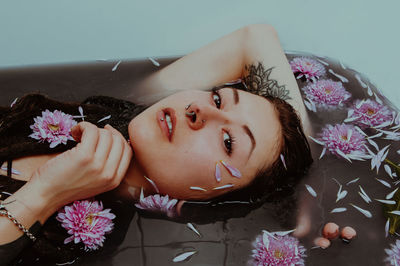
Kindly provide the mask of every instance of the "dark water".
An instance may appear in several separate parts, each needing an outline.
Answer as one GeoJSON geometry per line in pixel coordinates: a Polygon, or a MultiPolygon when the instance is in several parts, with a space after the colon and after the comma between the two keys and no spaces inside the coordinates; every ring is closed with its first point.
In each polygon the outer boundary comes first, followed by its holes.
{"type": "MultiPolygon", "coordinates": [[[[294,224],[296,215],[301,212],[309,212],[311,221],[311,229],[309,234],[300,240],[307,250],[306,265],[383,265],[385,254],[384,249],[396,240],[397,236],[385,237],[385,228],[386,219],[383,214],[382,204],[373,200],[369,205],[358,194],[360,184],[371,198],[382,199],[397,186],[392,183],[399,178],[391,179],[385,172],[382,165],[379,174],[370,170],[370,161],[351,163],[329,154],[318,160],[322,147],[310,141],[315,162],[301,184],[298,186],[299,202],[288,209],[293,215],[292,221],[283,221],[287,224],[294,224]],[[357,230],[357,237],[348,245],[337,238],[328,249],[312,249],[314,238],[321,235],[321,230],[324,224],[333,221],[341,227],[351,226],[357,230]],[[348,195],[335,204],[338,187],[333,178],[342,184],[348,195]],[[370,211],[373,217],[369,219],[348,204],[351,203],[370,211]],[[305,189],[304,184],[310,184],[319,195],[314,199],[305,189]],[[346,206],[347,212],[330,214],[331,209],[346,206]],[[391,184],[393,188],[386,188],[374,178],[383,179],[391,184]],[[360,177],[358,182],[346,186],[346,182],[360,177]]],[[[176,255],[185,251],[197,250],[196,254],[180,265],[246,265],[250,257],[253,239],[264,229],[271,231],[293,230],[274,217],[271,205],[267,204],[251,211],[245,217],[235,218],[195,225],[202,235],[200,238],[183,223],[146,217],[136,213],[132,216],[123,241],[111,252],[80,258],[73,265],[176,265],[171,261],[176,255]]],[[[99,62],[68,65],[40,66],[0,70],[1,105],[8,105],[16,98],[28,92],[43,92],[56,99],[67,101],[79,101],[89,96],[97,94],[125,98],[139,80],[157,69],[149,60],[133,60],[121,62],[116,71],[111,71],[116,62],[99,62]]],[[[346,78],[349,82],[343,82],[344,87],[352,94],[351,102],[356,99],[372,98],[355,77],[356,72],[329,58],[318,58],[326,62],[327,78],[340,81],[338,77],[330,73],[328,69],[346,78]]],[[[325,124],[341,123],[347,116],[347,110],[345,108],[334,111],[321,111],[310,114],[315,136],[325,124]]],[[[381,148],[391,143],[388,158],[398,163],[400,158],[396,151],[400,149],[400,142],[378,139],[374,139],[381,148]]],[[[367,84],[389,108],[394,108],[390,103],[367,78],[360,74],[362,81],[367,84]]],[[[132,98],[144,97],[149,93],[133,90],[132,98]]],[[[170,63],[177,58],[160,59],[161,67],[170,63]]],[[[304,86],[305,82],[298,80],[300,88],[304,86]]],[[[297,55],[288,53],[289,60],[297,55]]],[[[373,135],[375,131],[366,131],[369,135],[373,135]]]]}

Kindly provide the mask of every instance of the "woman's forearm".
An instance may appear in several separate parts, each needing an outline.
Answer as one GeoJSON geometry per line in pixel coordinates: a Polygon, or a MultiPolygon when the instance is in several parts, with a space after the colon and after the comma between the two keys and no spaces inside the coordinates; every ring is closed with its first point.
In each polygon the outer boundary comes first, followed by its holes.
{"type": "Polygon", "coordinates": [[[265,93],[285,100],[294,107],[298,113],[302,121],[304,130],[307,135],[311,134],[311,129],[309,119],[297,83],[282,47],[281,47],[277,32],[270,26],[262,24],[256,24],[249,27],[244,49],[244,60],[243,58],[244,67],[242,76],[247,86],[251,89],[261,89],[265,93]]]}
{"type": "Polygon", "coordinates": [[[244,27],[218,39],[195,51],[183,57],[153,74],[141,84],[152,93],[167,91],[172,93],[180,90],[195,89],[207,89],[225,82],[231,80],[241,77],[243,67],[244,45],[248,29],[244,27]]]}
{"type": "MultiPolygon", "coordinates": [[[[18,222],[28,229],[38,220],[42,225],[57,209],[57,207],[53,201],[42,196],[37,186],[28,182],[11,196],[6,199],[3,203],[8,211],[15,217],[18,222]]],[[[13,241],[20,237],[23,233],[11,220],[4,216],[0,216],[0,245],[2,245],[13,241]]]]}

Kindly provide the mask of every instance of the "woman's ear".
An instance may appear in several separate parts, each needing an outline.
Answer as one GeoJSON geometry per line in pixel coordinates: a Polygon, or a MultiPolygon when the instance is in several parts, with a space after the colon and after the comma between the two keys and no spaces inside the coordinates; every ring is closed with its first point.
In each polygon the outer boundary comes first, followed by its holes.
{"type": "Polygon", "coordinates": [[[181,216],[181,211],[182,207],[186,201],[184,200],[179,200],[176,206],[176,212],[178,216],[181,216]]]}

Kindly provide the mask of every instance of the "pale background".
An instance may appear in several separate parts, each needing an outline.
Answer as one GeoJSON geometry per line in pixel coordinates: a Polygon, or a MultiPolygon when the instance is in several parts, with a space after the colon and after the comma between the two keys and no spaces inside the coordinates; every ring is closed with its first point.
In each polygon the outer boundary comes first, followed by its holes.
{"type": "Polygon", "coordinates": [[[400,1],[396,0],[373,1],[369,0],[341,0],[337,1],[305,0],[219,1],[199,0],[195,1],[183,0],[153,1],[94,0],[36,1],[0,1],[0,69],[25,65],[52,64],[71,62],[92,61],[98,59],[127,59],[164,56],[173,56],[186,54],[233,30],[252,23],[270,23],[277,29],[284,49],[310,52],[339,59],[351,67],[365,74],[395,104],[400,108],[400,91],[398,83],[399,72],[400,18],[400,1]]]}

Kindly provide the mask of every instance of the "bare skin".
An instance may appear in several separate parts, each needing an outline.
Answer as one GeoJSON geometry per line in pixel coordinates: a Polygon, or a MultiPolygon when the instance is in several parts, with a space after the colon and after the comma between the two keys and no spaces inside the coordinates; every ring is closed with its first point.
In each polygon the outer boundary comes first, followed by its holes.
{"type": "MultiPolygon", "coordinates": [[[[73,201],[89,197],[109,190],[119,186],[125,175],[131,171],[130,163],[132,154],[131,148],[121,135],[110,127],[100,129],[88,123],[80,123],[80,126],[73,130],[73,137],[80,142],[75,149],[53,156],[33,156],[14,161],[13,166],[23,168],[26,175],[24,179],[29,181],[19,190],[7,199],[7,203],[17,199],[6,207],[23,224],[29,228],[35,221],[39,221],[43,224],[58,208],[73,201]]],[[[297,84],[281,47],[276,33],[271,26],[259,24],[245,27],[235,31],[184,57],[157,72],[146,80],[142,85],[160,90],[173,92],[185,90],[198,90],[207,89],[225,82],[248,76],[252,65],[257,66],[260,62],[266,70],[274,68],[269,77],[278,83],[285,91],[290,98],[288,102],[293,105],[300,115],[307,135],[309,130],[309,123],[297,84]]],[[[22,233],[7,219],[3,217],[0,220],[0,244],[7,243],[19,237],[22,233]]],[[[134,186],[138,187],[142,186],[150,190],[152,189],[143,177],[143,171],[133,171],[132,177],[125,180],[125,186],[129,188],[134,180],[134,186]]]]}

